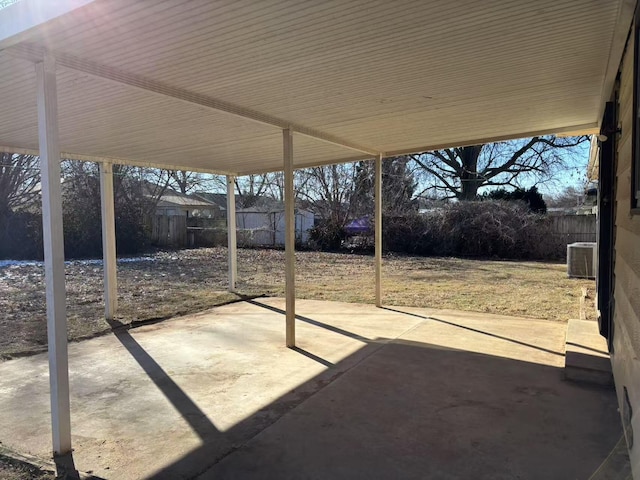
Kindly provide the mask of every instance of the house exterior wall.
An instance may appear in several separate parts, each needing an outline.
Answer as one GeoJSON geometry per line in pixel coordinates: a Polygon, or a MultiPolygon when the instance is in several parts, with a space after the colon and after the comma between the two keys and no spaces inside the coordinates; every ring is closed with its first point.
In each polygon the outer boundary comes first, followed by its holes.
{"type": "MultiPolygon", "coordinates": [[[[612,284],[614,285],[613,338],[611,358],[623,425],[627,431],[627,440],[635,478],[640,478],[640,223],[640,215],[631,213],[631,187],[633,139],[633,105],[634,65],[634,38],[631,34],[620,68],[620,80],[618,92],[618,123],[620,130],[616,145],[614,224],[614,264],[612,284]],[[635,433],[636,438],[635,442],[631,442],[630,426],[635,433]]],[[[612,99],[616,98],[613,92],[612,99]]]]}

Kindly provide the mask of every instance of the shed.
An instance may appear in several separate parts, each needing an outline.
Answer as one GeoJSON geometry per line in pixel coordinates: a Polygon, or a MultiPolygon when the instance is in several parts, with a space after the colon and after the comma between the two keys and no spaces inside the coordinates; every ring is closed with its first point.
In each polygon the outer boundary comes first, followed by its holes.
{"type": "MultiPolygon", "coordinates": [[[[251,207],[236,210],[236,219],[238,232],[241,236],[241,242],[248,246],[285,246],[285,214],[284,205],[279,208],[259,207],[251,207]]],[[[310,237],[309,231],[314,225],[314,212],[302,209],[295,209],[295,233],[296,243],[307,244],[310,237]]]]}
{"type": "Polygon", "coordinates": [[[156,215],[176,216],[218,218],[222,217],[222,213],[220,207],[216,204],[198,196],[186,194],[170,189],[166,189],[161,196],[157,203],[156,210],[156,215]]]}

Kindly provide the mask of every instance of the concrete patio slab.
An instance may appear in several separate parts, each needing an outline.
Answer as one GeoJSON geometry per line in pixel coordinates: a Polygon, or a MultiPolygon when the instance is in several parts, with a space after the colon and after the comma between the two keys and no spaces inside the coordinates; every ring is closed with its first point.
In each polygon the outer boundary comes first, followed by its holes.
{"type": "Polygon", "coordinates": [[[607,343],[604,337],[599,334],[598,323],[594,321],[571,319],[567,325],[565,364],[565,378],[570,380],[579,381],[606,386],[613,386],[614,382],[611,362],[609,356],[607,343]]]}
{"type": "MultiPolygon", "coordinates": [[[[621,436],[614,392],[562,381],[563,347],[566,326],[554,322],[426,309],[377,309],[373,306],[298,300],[297,350],[284,348],[283,299],[262,299],[219,307],[198,315],[180,318],[70,345],[73,442],[76,468],[106,478],[337,478],[589,478],[621,436]]],[[[46,356],[38,355],[0,363],[0,441],[11,449],[44,457],[50,453],[49,403],[46,356]]]]}

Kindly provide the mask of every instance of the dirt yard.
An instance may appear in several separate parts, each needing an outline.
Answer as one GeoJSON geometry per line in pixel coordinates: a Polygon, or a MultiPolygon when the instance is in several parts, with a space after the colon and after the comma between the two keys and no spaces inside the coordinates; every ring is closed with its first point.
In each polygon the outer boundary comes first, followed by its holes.
{"type": "Polygon", "coordinates": [[[0,479],[5,480],[55,480],[55,475],[50,472],[43,471],[36,467],[23,462],[19,462],[0,454],[0,479]]]}
{"type": "MultiPolygon", "coordinates": [[[[588,288],[590,297],[594,296],[595,281],[567,279],[565,264],[394,256],[384,258],[383,275],[384,303],[391,305],[424,306],[523,316],[561,321],[579,317],[582,288],[588,288]]],[[[136,261],[121,259],[118,264],[119,323],[161,319],[196,312],[246,296],[282,296],[284,292],[284,251],[240,249],[238,253],[239,282],[237,295],[226,292],[227,272],[225,247],[156,253],[136,261]]],[[[0,264],[0,359],[46,350],[46,328],[43,265],[36,263],[4,265],[0,264]]],[[[315,252],[297,252],[297,296],[301,298],[373,303],[374,298],[374,268],[372,256],[315,252]]],[[[107,332],[112,327],[103,320],[102,289],[102,264],[96,261],[74,261],[66,264],[68,307],[69,339],[76,340],[107,332]]]]}

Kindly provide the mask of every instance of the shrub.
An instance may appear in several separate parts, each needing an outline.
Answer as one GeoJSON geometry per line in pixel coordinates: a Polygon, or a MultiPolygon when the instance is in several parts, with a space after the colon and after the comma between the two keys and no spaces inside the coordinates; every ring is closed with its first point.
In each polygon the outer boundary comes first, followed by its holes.
{"type": "Polygon", "coordinates": [[[437,240],[434,236],[435,231],[432,227],[427,216],[415,213],[407,216],[385,216],[383,219],[383,245],[386,250],[411,254],[428,255],[435,253],[437,240]]]}
{"type": "Polygon", "coordinates": [[[42,215],[28,212],[15,212],[6,214],[0,221],[0,259],[29,260],[41,260],[43,256],[42,221],[42,215]]]}
{"type": "Polygon", "coordinates": [[[385,249],[398,252],[427,255],[454,256],[495,257],[509,259],[543,259],[562,258],[565,246],[551,233],[549,220],[545,216],[532,213],[524,203],[492,200],[471,202],[460,202],[448,204],[425,215],[413,215],[402,217],[386,218],[383,223],[383,240],[385,249]]]}
{"type": "MultiPolygon", "coordinates": [[[[63,185],[63,218],[65,258],[96,258],[102,256],[102,235],[100,189],[98,175],[83,171],[67,178],[63,185]]],[[[118,254],[135,254],[145,250],[149,243],[149,234],[143,220],[143,214],[146,200],[139,189],[139,181],[117,178],[120,189],[116,191],[115,200],[116,245],[118,254]]],[[[29,212],[10,212],[0,215],[0,258],[11,259],[43,259],[42,220],[39,202],[34,202],[29,212]]]]}
{"type": "Polygon", "coordinates": [[[192,246],[197,248],[202,247],[227,246],[227,228],[226,227],[214,228],[199,228],[201,229],[193,228],[188,230],[188,234],[193,235],[193,242],[192,246]]]}
{"type": "Polygon", "coordinates": [[[346,237],[346,233],[343,225],[329,220],[315,225],[309,232],[310,238],[314,248],[330,251],[338,250],[341,246],[346,237]]]}
{"type": "Polygon", "coordinates": [[[503,188],[491,191],[483,195],[480,199],[486,199],[512,201],[522,202],[527,205],[530,211],[534,213],[543,214],[547,212],[547,207],[542,195],[538,191],[537,187],[534,186],[527,190],[516,188],[515,190],[509,191],[503,188]]]}
{"type": "MultiPolygon", "coordinates": [[[[65,182],[63,190],[63,205],[65,252],[66,258],[94,258],[102,256],[102,235],[100,190],[99,179],[96,174],[83,172],[72,176],[65,182]]],[[[145,225],[144,214],[147,201],[142,194],[139,181],[125,177],[116,179],[115,198],[115,211],[116,245],[118,254],[135,254],[145,251],[149,244],[150,228],[145,225]]]]}

